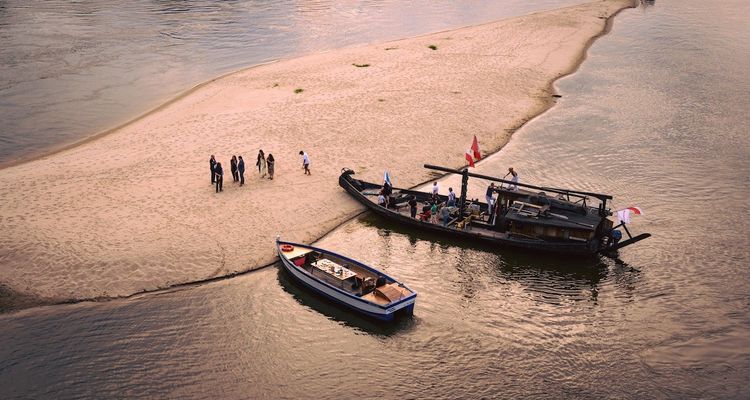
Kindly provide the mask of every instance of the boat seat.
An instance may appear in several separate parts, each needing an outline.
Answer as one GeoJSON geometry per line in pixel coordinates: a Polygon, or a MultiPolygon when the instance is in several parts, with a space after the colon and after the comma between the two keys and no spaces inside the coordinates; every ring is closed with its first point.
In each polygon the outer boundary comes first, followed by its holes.
{"type": "Polygon", "coordinates": [[[402,292],[398,288],[394,287],[390,284],[376,288],[375,291],[376,293],[386,298],[391,302],[397,301],[403,297],[402,292]]]}
{"type": "Polygon", "coordinates": [[[459,229],[466,229],[471,222],[472,220],[472,215],[469,215],[462,220],[456,223],[456,228],[459,229]]]}

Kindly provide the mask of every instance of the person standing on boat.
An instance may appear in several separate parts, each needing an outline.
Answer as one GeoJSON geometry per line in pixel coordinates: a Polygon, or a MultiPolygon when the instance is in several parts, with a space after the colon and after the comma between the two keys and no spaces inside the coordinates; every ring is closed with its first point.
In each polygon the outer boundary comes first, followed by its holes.
{"type": "Polygon", "coordinates": [[[443,207],[440,212],[443,224],[443,226],[447,227],[450,220],[450,211],[448,207],[443,207]]]}
{"type": "Polygon", "coordinates": [[[215,175],[216,189],[216,193],[223,191],[223,170],[220,162],[216,164],[214,169],[215,175]]]}
{"type": "Polygon", "coordinates": [[[258,154],[256,164],[258,167],[259,173],[261,178],[265,177],[266,173],[266,169],[267,167],[266,162],[265,155],[262,149],[260,149],[258,154]]]}
{"type": "Polygon", "coordinates": [[[214,155],[211,155],[210,158],[209,162],[210,162],[211,182],[212,186],[215,182],[215,169],[216,161],[214,155]]]}
{"type": "Polygon", "coordinates": [[[415,196],[412,196],[408,203],[408,204],[410,207],[411,218],[416,218],[417,210],[417,204],[418,204],[415,196]]]}
{"type": "Polygon", "coordinates": [[[238,167],[238,172],[240,180],[240,186],[244,186],[244,180],[245,164],[243,159],[241,155],[240,154],[237,169],[238,167]]]}
{"type": "Polygon", "coordinates": [[[488,212],[492,209],[494,201],[493,196],[495,188],[494,182],[491,182],[487,189],[486,194],[486,199],[488,206],[488,212]]]}
{"type": "Polygon", "coordinates": [[[456,203],[456,196],[454,192],[453,191],[452,187],[449,187],[449,191],[447,205],[449,207],[454,207],[456,203]]]}
{"type": "Polygon", "coordinates": [[[431,207],[430,210],[430,222],[436,224],[437,224],[438,220],[438,203],[434,202],[431,207]]]}
{"type": "Polygon", "coordinates": [[[273,180],[274,172],[275,159],[271,153],[270,152],[267,158],[267,163],[269,178],[267,179],[272,180],[273,180]]]}
{"type": "Polygon", "coordinates": [[[509,167],[508,172],[508,174],[506,174],[506,178],[508,175],[512,175],[511,180],[512,184],[509,187],[510,190],[516,191],[518,190],[518,186],[519,178],[517,172],[514,171],[513,167],[509,167]]]}
{"type": "Polygon", "coordinates": [[[303,165],[304,173],[307,175],[311,175],[310,169],[309,168],[310,164],[310,160],[308,154],[302,150],[300,150],[298,155],[302,156],[303,160],[303,165]]]}
{"type": "Polygon", "coordinates": [[[237,167],[237,156],[233,155],[230,161],[230,170],[232,174],[233,182],[238,182],[239,178],[237,167]]]}
{"type": "Polygon", "coordinates": [[[439,192],[439,188],[438,183],[439,182],[435,181],[432,188],[432,193],[433,201],[437,201],[439,197],[438,198],[439,192]]]}

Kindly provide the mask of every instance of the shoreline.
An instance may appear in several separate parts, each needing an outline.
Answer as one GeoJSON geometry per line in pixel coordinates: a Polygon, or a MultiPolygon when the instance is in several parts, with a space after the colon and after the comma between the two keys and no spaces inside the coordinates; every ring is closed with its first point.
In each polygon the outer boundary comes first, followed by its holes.
{"type": "MultiPolygon", "coordinates": [[[[212,83],[230,76],[275,63],[291,60],[306,56],[301,55],[288,58],[280,58],[241,68],[221,74],[206,81],[200,82],[170,98],[158,105],[109,128],[96,132],[67,144],[63,144],[6,162],[0,162],[0,170],[52,156],[99,139],[123,129],[161,110],[212,83]]],[[[313,54],[322,54],[366,46],[370,46],[404,40],[416,39],[463,29],[480,27],[519,17],[513,17],[505,19],[426,33],[386,42],[374,42],[321,51],[313,54]]],[[[575,73],[585,59],[589,47],[600,37],[606,34],[611,28],[615,16],[625,9],[636,7],[635,2],[631,5],[622,8],[606,18],[604,30],[599,34],[591,38],[587,44],[573,70],[552,80],[549,84],[550,93],[557,94],[553,87],[555,81],[565,76],[575,73]]],[[[537,117],[554,105],[554,100],[551,100],[551,104],[545,109],[534,115],[530,115],[527,122],[537,117]]],[[[526,122],[523,122],[518,126],[508,130],[513,132],[521,128],[526,122]]],[[[547,12],[552,10],[534,12],[524,16],[532,16],[536,14],[547,12]]],[[[554,10],[560,10],[578,7],[574,5],[561,8],[554,10]]],[[[500,148],[490,152],[498,152],[500,148]]]]}
{"type": "MultiPolygon", "coordinates": [[[[315,54],[263,64],[252,66],[226,74],[195,86],[189,89],[173,99],[139,116],[125,124],[85,139],[83,141],[67,146],[63,149],[56,150],[55,152],[42,155],[30,161],[23,161],[11,166],[3,167],[0,171],[0,178],[4,178],[9,175],[13,178],[20,179],[18,175],[25,176],[21,173],[14,176],[7,171],[15,172],[14,170],[20,169],[31,164],[38,164],[44,161],[50,161],[59,165],[55,167],[64,167],[69,166],[80,171],[86,171],[85,167],[76,162],[75,157],[72,157],[73,161],[71,161],[71,153],[82,153],[86,154],[87,151],[95,156],[93,160],[109,160],[111,156],[119,159],[117,161],[122,163],[126,167],[131,166],[142,167],[142,163],[136,162],[139,160],[127,159],[123,159],[114,151],[109,150],[106,145],[112,143],[102,143],[108,140],[113,141],[117,144],[122,144],[124,138],[126,139],[128,129],[140,130],[144,128],[152,127],[160,122],[164,123],[166,120],[167,126],[178,123],[175,121],[182,121],[179,117],[175,119],[174,110],[182,108],[184,112],[186,102],[188,107],[203,103],[207,103],[221,92],[225,94],[232,91],[233,85],[226,86],[227,81],[239,81],[252,74],[261,75],[264,73],[257,70],[265,68],[267,72],[269,66],[274,66],[278,67],[280,74],[275,75],[283,78],[275,78],[280,80],[284,78],[293,77],[297,76],[292,72],[296,72],[300,69],[304,70],[313,67],[327,66],[326,62],[329,58],[334,57],[349,59],[352,54],[361,56],[362,54],[374,57],[378,57],[382,60],[388,57],[382,57],[382,51],[389,49],[385,46],[401,44],[405,47],[412,46],[417,49],[422,47],[414,46],[415,43],[428,39],[438,42],[443,41],[437,50],[432,54],[428,51],[426,57],[419,57],[416,61],[434,62],[429,57],[435,54],[440,55],[440,51],[444,45],[449,47],[454,43],[451,43],[452,37],[444,38],[439,37],[447,34],[452,35],[457,35],[480,32],[484,30],[490,30],[498,26],[512,25],[516,22],[525,20],[544,19],[550,15],[561,14],[581,10],[590,12],[597,10],[597,6],[601,6],[605,8],[605,16],[592,16],[580,11],[579,14],[585,14],[584,16],[591,18],[605,19],[604,25],[599,31],[592,36],[587,36],[588,39],[583,43],[583,47],[577,52],[577,56],[565,63],[568,67],[562,67],[560,71],[554,76],[548,77],[546,87],[536,88],[533,94],[531,93],[527,94],[526,100],[531,100],[531,104],[524,109],[526,111],[520,116],[515,114],[509,121],[505,121],[504,124],[495,124],[501,125],[502,129],[500,130],[484,129],[483,131],[489,131],[494,134],[495,144],[488,146],[485,138],[483,149],[485,149],[484,154],[487,155],[494,153],[501,149],[507,142],[513,133],[529,121],[541,115],[552,107],[555,103],[553,96],[556,92],[554,89],[554,82],[562,77],[572,74],[577,70],[585,59],[588,50],[592,43],[598,38],[606,34],[611,29],[613,17],[625,8],[629,8],[633,6],[631,1],[609,1],[604,4],[600,2],[568,7],[560,9],[535,13],[520,17],[516,17],[504,20],[458,29],[427,34],[411,38],[392,41],[384,43],[355,47],[315,54]],[[113,133],[124,131],[122,135],[113,135],[113,133]],[[90,150],[93,146],[95,150],[90,150]],[[288,73],[285,76],[284,72],[288,73]],[[66,158],[65,160],[59,160],[66,158]]],[[[107,299],[129,297],[140,294],[177,287],[223,279],[252,271],[274,263],[273,259],[275,256],[270,257],[269,262],[261,262],[269,257],[266,255],[253,257],[257,261],[248,267],[238,268],[238,258],[236,254],[231,254],[229,263],[233,265],[227,266],[227,240],[223,240],[214,238],[216,246],[221,249],[219,253],[222,253],[220,258],[211,258],[200,260],[198,267],[194,266],[192,272],[186,276],[176,276],[171,273],[179,270],[175,269],[169,269],[165,270],[154,265],[149,264],[143,271],[138,271],[135,275],[137,283],[125,278],[125,282],[120,282],[121,287],[115,289],[110,285],[94,284],[90,279],[82,286],[87,286],[84,290],[78,291],[67,291],[67,295],[62,293],[58,290],[50,290],[50,286],[49,282],[42,282],[46,288],[41,289],[38,284],[34,284],[34,281],[45,280],[45,274],[40,274],[43,276],[26,276],[18,282],[12,282],[16,279],[8,279],[10,274],[10,278],[19,278],[13,276],[3,269],[0,273],[0,282],[6,282],[11,281],[8,286],[21,293],[28,293],[41,296],[54,302],[75,302],[95,300],[96,301],[107,299]],[[155,272],[162,275],[160,280],[158,277],[150,280],[143,276],[149,276],[155,272]],[[36,291],[27,289],[32,286],[40,289],[36,291]],[[94,296],[85,296],[86,291],[94,296]],[[215,269],[217,263],[221,266],[217,269],[215,269]],[[23,290],[22,286],[26,286],[27,290],[23,290]],[[21,284],[25,281],[26,285],[21,284]],[[113,290],[107,290],[108,287],[113,290]]],[[[289,228],[286,232],[297,232],[292,234],[291,238],[298,238],[302,236],[306,242],[317,240],[327,232],[329,232],[337,227],[342,223],[361,213],[361,207],[357,206],[351,199],[345,198],[345,195],[330,190],[329,182],[325,181],[329,196],[317,197],[318,201],[330,201],[329,197],[333,196],[336,199],[344,203],[348,203],[345,208],[336,215],[328,215],[328,220],[323,222],[324,227],[329,227],[323,232],[320,227],[310,226],[306,226],[302,229],[297,228],[294,220],[290,221],[284,221],[289,228]],[[305,231],[300,234],[299,230],[305,231]]],[[[272,97],[271,102],[280,100],[281,104],[293,107],[298,99],[293,95],[289,95],[295,85],[285,85],[286,92],[281,94],[275,93],[272,89],[278,87],[278,82],[272,88],[267,86],[253,87],[254,79],[249,79],[248,82],[239,82],[247,84],[242,89],[247,91],[249,85],[251,90],[259,91],[261,97],[272,97]]],[[[126,214],[119,222],[129,226],[131,233],[146,233],[151,234],[149,239],[164,240],[157,235],[152,235],[153,231],[149,229],[139,231],[138,226],[133,226],[132,222],[127,218],[137,216],[142,217],[147,207],[130,204],[131,209],[126,214]]],[[[62,219],[71,222],[75,222],[81,219],[91,219],[89,214],[85,208],[76,207],[78,202],[74,201],[63,208],[62,219]]],[[[88,233],[85,228],[96,227],[100,225],[94,222],[102,222],[110,217],[107,213],[101,213],[101,210],[96,210],[99,212],[98,219],[96,218],[92,221],[88,221],[70,232],[65,237],[68,241],[68,245],[75,244],[69,240],[80,237],[81,233],[88,233]]],[[[69,269],[78,270],[79,276],[86,280],[84,276],[92,272],[96,272],[101,278],[117,278],[107,271],[102,271],[102,268],[96,268],[99,264],[95,262],[83,267],[77,266],[74,261],[66,265],[69,269]]],[[[113,196],[107,196],[103,199],[97,199],[106,206],[118,205],[124,203],[127,205],[129,193],[123,193],[117,189],[101,188],[112,192],[113,196]]],[[[215,116],[212,112],[220,116],[227,114],[225,108],[209,105],[203,108],[195,107],[203,113],[196,114],[195,110],[191,109],[192,113],[183,113],[182,117],[187,116],[198,121],[202,115],[215,116]]],[[[182,223],[183,229],[172,230],[173,233],[183,234],[187,231],[196,230],[196,226],[211,221],[204,215],[200,215],[193,219],[193,224],[188,224],[182,223]]],[[[159,184],[166,183],[162,180],[153,185],[134,185],[141,186],[137,196],[141,199],[153,200],[149,194],[149,190],[156,188],[161,188],[159,184]]],[[[149,250],[148,254],[155,254],[159,253],[159,249],[170,249],[177,246],[180,251],[179,245],[175,244],[179,238],[175,238],[172,240],[166,240],[161,245],[149,250]]],[[[325,97],[326,92],[322,97],[319,93],[314,95],[321,96],[320,101],[328,102],[329,106],[327,110],[335,113],[338,107],[346,104],[339,103],[340,99],[332,99],[325,97]]],[[[427,182],[433,178],[418,180],[414,179],[427,174],[423,173],[412,173],[411,176],[403,175],[398,178],[407,177],[406,182],[411,186],[417,186],[421,182],[427,182]]],[[[5,260],[9,260],[9,253],[14,253],[23,252],[25,247],[23,242],[17,240],[13,242],[15,249],[8,252],[0,253],[0,259],[5,260]]],[[[257,111],[269,101],[263,104],[263,99],[259,99],[257,97],[245,97],[246,102],[257,107],[248,107],[253,111],[257,111]]],[[[263,210],[272,212],[268,215],[272,219],[285,216],[288,213],[286,208],[270,207],[270,210],[263,210]]],[[[287,189],[292,188],[292,191],[297,186],[308,186],[304,182],[304,178],[297,177],[296,179],[291,179],[285,182],[287,189]]],[[[196,188],[193,175],[178,174],[174,176],[180,179],[185,183],[192,188],[196,188]]],[[[205,238],[197,239],[191,235],[186,235],[191,237],[190,243],[196,244],[204,250],[211,250],[212,246],[205,247],[205,238]]],[[[106,252],[107,246],[103,246],[104,251],[100,249],[104,255],[113,256],[109,258],[115,259],[111,263],[105,262],[106,265],[119,266],[116,260],[122,260],[121,255],[114,255],[106,252]]],[[[383,172],[376,172],[380,165],[370,165],[362,167],[362,171],[357,171],[364,174],[372,174],[374,170],[377,175],[383,172]]],[[[183,206],[182,211],[190,212],[199,202],[195,204],[174,204],[180,201],[172,201],[168,206],[183,206]]],[[[258,183],[254,178],[252,168],[248,169],[250,191],[255,186],[262,185],[266,183],[258,183]]],[[[326,127],[337,127],[339,122],[343,121],[347,122],[356,123],[345,115],[339,117],[341,121],[336,121],[332,124],[322,124],[326,127]]],[[[206,143],[195,141],[192,148],[194,153],[203,153],[203,149],[206,143]]],[[[1,215],[7,216],[0,219],[0,226],[9,226],[8,220],[13,218],[6,218],[10,213],[6,214],[5,210],[12,207],[2,207],[3,212],[1,215]]],[[[41,173],[42,177],[57,176],[57,168],[51,167],[41,173]]],[[[358,140],[364,140],[367,144],[368,134],[374,133],[370,131],[369,126],[360,126],[365,137],[357,137],[358,140]]],[[[118,230],[111,230],[103,232],[95,232],[91,238],[96,243],[96,239],[100,238],[108,233],[114,233],[118,230]]],[[[253,240],[256,245],[265,243],[262,239],[268,234],[253,235],[253,240]]],[[[403,149],[410,149],[411,143],[408,139],[405,143],[397,143],[396,150],[403,149]]],[[[171,218],[167,217],[165,222],[179,225],[182,221],[176,215],[171,218]]],[[[316,161],[316,155],[323,154],[317,147],[312,155],[313,161],[313,170],[315,173],[316,161]]],[[[132,247],[128,253],[136,258],[143,257],[140,250],[133,250],[132,247]]],[[[462,154],[462,148],[466,146],[461,138],[459,145],[450,147],[453,153],[457,147],[462,154]]],[[[262,122],[278,121],[278,116],[274,116],[267,113],[265,115],[267,119],[262,122]]],[[[292,139],[299,139],[300,135],[308,134],[309,131],[298,129],[298,135],[292,135],[292,139]]],[[[220,125],[224,127],[232,127],[232,125],[244,125],[233,119],[229,124],[225,123],[220,125]]],[[[350,154],[348,160],[353,163],[362,162],[357,158],[357,154],[350,154]]],[[[337,177],[337,170],[342,167],[349,167],[358,170],[357,166],[353,165],[336,165],[334,168],[337,177]]],[[[320,117],[320,115],[313,113],[301,113],[305,118],[301,118],[305,123],[307,118],[314,116],[320,117]]],[[[122,240],[127,241],[131,236],[126,234],[119,237],[115,244],[121,244],[122,240]]],[[[154,155],[147,151],[142,155],[146,155],[146,163],[148,166],[154,155]]],[[[194,168],[189,171],[190,174],[200,174],[204,172],[201,168],[194,168]]],[[[173,129],[171,130],[162,128],[163,132],[174,134],[175,133],[181,133],[180,129],[173,129]]],[[[49,271],[50,265],[40,265],[41,268],[35,268],[40,272],[49,271]]],[[[55,271],[58,275],[47,277],[47,280],[60,280],[60,271],[55,271]]],[[[69,257],[74,260],[82,258],[81,253],[86,253],[80,250],[78,254],[74,254],[69,257]]],[[[317,99],[312,102],[302,104],[306,107],[309,106],[313,107],[319,104],[317,99]]],[[[217,154],[221,154],[219,161],[226,161],[228,156],[222,152],[216,151],[217,154]]],[[[449,67],[445,67],[440,72],[446,72],[449,78],[453,71],[449,67]]],[[[244,152],[250,165],[252,167],[252,153],[244,152]]],[[[327,210],[312,207],[314,211],[319,211],[318,215],[323,216],[327,210]]],[[[237,131],[231,139],[240,141],[241,133],[237,131]]],[[[59,190],[57,194],[70,196],[69,190],[59,190]]],[[[49,229],[48,222],[32,221],[37,225],[43,225],[49,229]]],[[[348,88],[333,87],[329,92],[337,92],[348,88]]],[[[264,140],[268,141],[267,134],[254,143],[261,144],[264,140]]],[[[231,219],[233,212],[228,212],[224,211],[223,214],[227,219],[231,219]]],[[[452,139],[460,135],[450,132],[446,139],[452,139]]],[[[283,190],[284,186],[280,189],[272,190],[267,190],[263,193],[267,195],[272,191],[277,192],[283,190]]],[[[149,263],[142,261],[140,262],[135,262],[136,268],[149,263]]],[[[32,253],[26,257],[26,260],[34,260],[36,255],[32,253]]],[[[349,95],[354,97],[363,94],[355,90],[349,95]]],[[[244,206],[239,209],[235,203],[232,211],[237,211],[244,210],[244,206]]],[[[130,183],[134,182],[132,175],[123,181],[130,183]]],[[[36,206],[49,206],[49,203],[37,202],[36,206]]],[[[300,206],[304,208],[305,204],[290,204],[290,208],[296,208],[293,206],[300,206]]],[[[409,139],[419,140],[418,134],[413,134],[409,139]]],[[[387,80],[379,79],[374,79],[378,83],[388,83],[387,80]]],[[[163,209],[152,213],[155,217],[164,215],[159,215],[163,209]]],[[[161,135],[165,137],[156,139],[169,140],[171,135],[161,135]]],[[[234,106],[236,103],[224,101],[224,105],[234,106]]],[[[75,184],[71,185],[62,185],[66,189],[78,186],[75,184]]],[[[371,145],[380,145],[377,141],[368,140],[371,145]]],[[[172,148],[183,150],[183,145],[179,144],[172,148]]],[[[279,197],[279,193],[274,193],[281,200],[288,200],[283,195],[279,197]]],[[[279,168],[278,170],[286,175],[290,171],[279,168]]],[[[54,213],[50,216],[56,220],[61,216],[54,213]]],[[[359,90],[364,90],[365,94],[370,94],[367,86],[359,90]]],[[[154,138],[147,136],[139,139],[148,141],[154,138]]],[[[16,206],[14,211],[29,211],[16,206]]],[[[322,138],[331,142],[327,132],[322,138]]],[[[340,137],[350,139],[345,133],[340,133],[340,137]]],[[[55,236],[55,233],[47,231],[45,235],[55,236]]],[[[367,103],[365,106],[369,107],[378,105],[377,103],[373,104],[367,103]]],[[[227,178],[224,183],[231,187],[231,183],[227,178]]],[[[235,192],[242,189],[232,189],[228,188],[230,192],[235,192]]],[[[208,201],[216,203],[215,199],[208,197],[208,201]]],[[[258,227],[250,223],[248,226],[253,229],[258,227]]],[[[311,76],[315,77],[315,71],[307,73],[311,76]]],[[[333,175],[326,170],[322,175],[333,175]]],[[[400,131],[395,134],[397,138],[402,135],[400,131]]],[[[381,116],[376,113],[371,117],[376,118],[381,116]]],[[[5,185],[4,191],[8,193],[8,185],[5,185]]],[[[180,200],[179,196],[175,197],[173,196],[172,200],[180,200]]],[[[17,212],[12,217],[18,217],[21,212],[17,212]]],[[[67,246],[63,245],[54,250],[59,250],[67,246]]],[[[248,262],[243,261],[239,263],[247,266],[248,262]]],[[[214,228],[211,233],[217,234],[217,230],[214,228]]],[[[113,183],[123,183],[122,178],[118,181],[113,183]]],[[[368,68],[355,68],[355,70],[363,70],[368,68]]],[[[125,140],[126,144],[138,145],[136,143],[129,143],[125,140]]],[[[206,152],[206,158],[213,151],[206,152]]],[[[326,83],[338,83],[335,81],[327,81],[326,83]]],[[[244,112],[246,109],[236,110],[238,112],[244,112]]],[[[434,117],[430,113],[423,116],[434,117]]],[[[288,155],[289,151],[284,151],[284,156],[288,155]]],[[[288,164],[293,164],[298,160],[293,160],[288,164]]],[[[229,94],[237,96],[236,91],[229,94]]],[[[345,101],[352,98],[344,96],[345,101]]],[[[396,112],[400,110],[400,107],[395,107],[396,112]]],[[[320,182],[324,182],[316,179],[313,183],[320,182]]],[[[408,186],[400,183],[396,186],[408,186]]],[[[75,282],[76,284],[72,287],[77,287],[79,282],[75,282]]],[[[501,58],[504,56],[493,56],[496,58],[501,58]]],[[[381,124],[381,126],[389,126],[389,124],[381,124]]],[[[71,178],[64,174],[63,178],[71,178]]],[[[334,180],[333,186],[338,187],[334,180]]],[[[220,228],[217,236],[222,233],[220,228]]],[[[462,159],[455,157],[451,160],[462,159]]],[[[448,79],[448,83],[455,83],[448,79]]],[[[160,223],[157,227],[164,227],[160,223]]],[[[287,138],[281,133],[282,138],[287,138]]],[[[30,172],[27,167],[27,170],[22,172],[30,172]]],[[[397,46],[394,50],[400,50],[397,46]]],[[[323,70],[323,76],[327,71],[323,70]]],[[[352,82],[357,83],[356,78],[352,82]]],[[[393,107],[387,111],[393,111],[393,107]]],[[[93,193],[91,193],[93,197],[97,196],[93,193]]],[[[345,72],[350,74],[351,70],[345,72]]],[[[136,181],[139,174],[135,176],[136,181]]],[[[384,63],[390,60],[383,60],[384,63]]],[[[411,67],[414,64],[407,64],[411,67]]],[[[332,157],[329,154],[329,161],[332,157]]],[[[583,19],[583,15],[578,17],[583,19]]],[[[339,70],[334,70],[334,74],[339,70]]],[[[273,70],[270,75],[274,75],[273,70]]],[[[421,89],[418,85],[416,89],[421,89]]],[[[300,127],[292,124],[296,128],[300,127]]],[[[309,126],[305,124],[305,129],[309,126]]],[[[77,176],[72,173],[72,177],[77,176]]],[[[252,222],[252,218],[247,221],[252,222]]],[[[14,221],[10,221],[12,226],[14,221]]],[[[82,181],[86,182],[85,177],[82,181]]],[[[347,65],[346,68],[352,68],[347,65]]],[[[395,72],[404,72],[400,70],[395,72]]],[[[200,196],[197,198],[206,198],[200,196]]],[[[312,225],[321,225],[314,223],[312,225]]],[[[208,236],[216,236],[214,235],[205,235],[208,236]]],[[[585,22],[593,22],[588,20],[585,22]]],[[[440,69],[437,65],[436,69],[440,69]]],[[[188,122],[196,122],[192,120],[188,122]]],[[[335,139],[333,143],[337,143],[335,139]]],[[[252,146],[244,146],[248,148],[252,146]]],[[[295,191],[299,192],[299,188],[295,191]]],[[[237,232],[236,228],[233,232],[237,232]]],[[[377,64],[372,65],[377,67],[377,64]]],[[[380,97],[377,102],[380,102],[380,97]]],[[[340,163],[340,160],[335,161],[340,163]]],[[[392,173],[395,170],[391,169],[392,173]]],[[[315,175],[311,178],[316,178],[315,175]]],[[[354,108],[359,111],[357,107],[354,108]]],[[[147,241],[142,243],[149,243],[147,241]]],[[[6,179],[2,179],[1,182],[6,179]]]]}

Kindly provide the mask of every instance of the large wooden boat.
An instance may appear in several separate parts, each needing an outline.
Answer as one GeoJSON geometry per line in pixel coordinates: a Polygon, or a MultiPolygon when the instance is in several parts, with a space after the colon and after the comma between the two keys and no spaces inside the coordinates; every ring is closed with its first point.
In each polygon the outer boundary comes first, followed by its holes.
{"type": "Polygon", "coordinates": [[[276,241],[277,252],[285,269],[293,278],[314,291],[332,300],[367,316],[387,321],[392,320],[396,314],[413,314],[417,293],[404,284],[381,272],[360,262],[324,249],[280,240],[278,237],[276,241]]]}
{"type": "Polygon", "coordinates": [[[607,207],[607,201],[613,198],[608,195],[571,190],[543,187],[513,182],[499,178],[425,164],[426,168],[463,175],[461,193],[452,206],[448,207],[448,197],[409,189],[388,188],[386,205],[379,204],[379,198],[384,186],[356,179],[352,170],[343,169],[338,183],[357,200],[379,215],[393,221],[414,227],[468,240],[537,251],[575,255],[592,255],[605,252],[611,252],[649,237],[648,233],[633,237],[623,223],[616,226],[608,217],[613,214],[607,207]],[[482,201],[466,199],[468,177],[475,177],[499,183],[492,191],[493,207],[482,201]],[[427,210],[434,203],[438,203],[440,219],[433,217],[427,210]],[[413,198],[417,203],[417,216],[412,218],[409,202],[413,198]],[[629,238],[619,242],[620,233],[617,228],[624,228],[629,238]]]}

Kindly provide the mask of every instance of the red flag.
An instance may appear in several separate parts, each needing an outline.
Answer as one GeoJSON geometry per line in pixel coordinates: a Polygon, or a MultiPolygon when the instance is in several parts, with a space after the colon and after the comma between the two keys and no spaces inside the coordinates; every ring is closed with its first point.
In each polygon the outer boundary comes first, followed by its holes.
{"type": "MultiPolygon", "coordinates": [[[[477,161],[481,159],[481,155],[479,150],[478,143],[476,135],[474,135],[473,140],[471,147],[471,149],[473,152],[473,158],[477,160],[477,161]]],[[[473,167],[473,161],[471,164],[473,167]]]]}
{"type": "Polygon", "coordinates": [[[470,167],[474,167],[474,160],[472,156],[471,151],[470,149],[467,149],[465,153],[465,157],[468,162],[470,167]]]}

